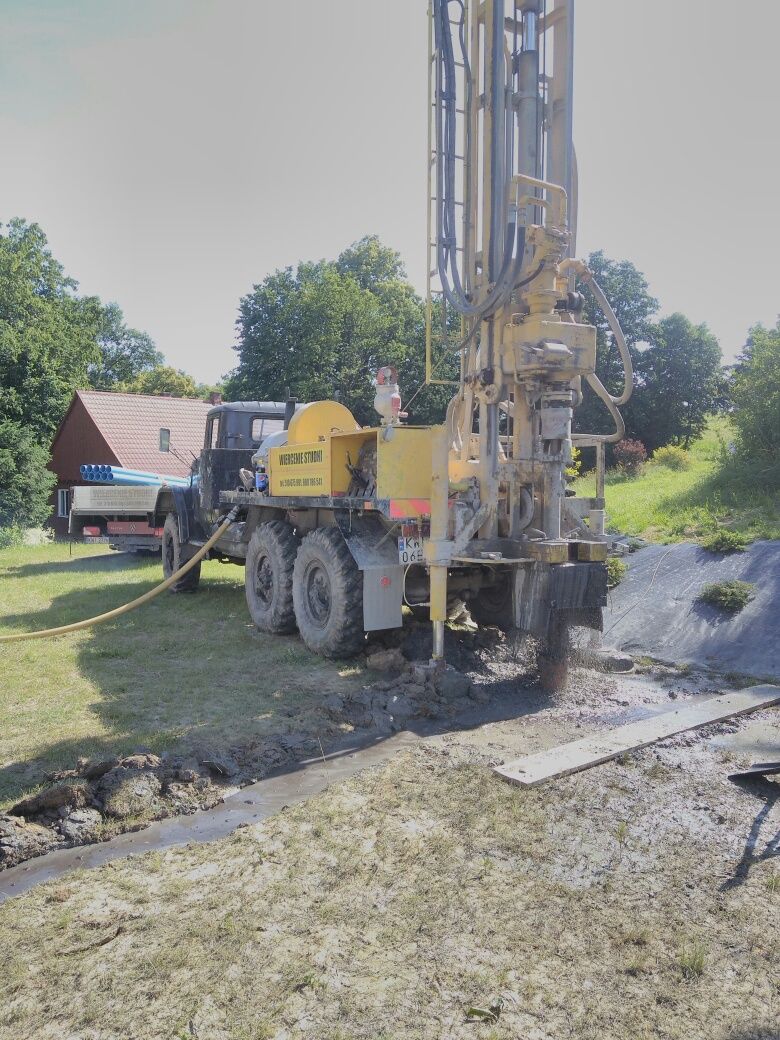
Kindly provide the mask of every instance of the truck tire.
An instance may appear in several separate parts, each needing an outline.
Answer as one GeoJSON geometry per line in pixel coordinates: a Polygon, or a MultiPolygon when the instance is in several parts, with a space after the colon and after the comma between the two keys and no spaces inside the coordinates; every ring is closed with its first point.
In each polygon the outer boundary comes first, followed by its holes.
{"type": "MultiPolygon", "coordinates": [[[[162,540],[162,560],[164,576],[167,579],[179,569],[192,555],[181,544],[179,533],[178,521],[175,513],[168,513],[164,525],[162,540]]],[[[200,580],[201,565],[200,560],[189,572],[171,586],[169,591],[176,593],[196,590],[200,580]]]]}
{"type": "Polygon", "coordinates": [[[296,620],[301,637],[308,648],[319,655],[332,658],[349,657],[358,652],[365,641],[363,622],[363,577],[349,550],[340,531],[335,527],[322,527],[311,532],[303,539],[295,561],[293,580],[293,597],[296,620]]]}
{"type": "Polygon", "coordinates": [[[293,603],[293,570],[299,543],[290,525],[281,521],[272,521],[257,525],[249,542],[245,566],[245,587],[248,609],[253,622],[259,630],[277,634],[291,633],[297,628],[293,603]]]}
{"type": "Polygon", "coordinates": [[[505,575],[501,575],[495,585],[483,588],[468,601],[468,609],[474,622],[484,626],[490,625],[495,626],[504,631],[509,631],[513,629],[512,583],[509,570],[505,575]]]}

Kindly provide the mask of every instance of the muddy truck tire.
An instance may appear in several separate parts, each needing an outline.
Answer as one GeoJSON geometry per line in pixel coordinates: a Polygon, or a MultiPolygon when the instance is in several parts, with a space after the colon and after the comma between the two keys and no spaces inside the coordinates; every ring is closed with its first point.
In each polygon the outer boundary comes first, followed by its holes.
{"type": "MultiPolygon", "coordinates": [[[[167,579],[189,560],[193,554],[186,546],[182,546],[180,539],[178,521],[175,513],[168,513],[164,525],[162,541],[162,560],[164,577],[167,579]]],[[[170,587],[170,591],[175,593],[195,591],[199,585],[201,568],[199,561],[191,570],[170,587]]]]}
{"type": "Polygon", "coordinates": [[[514,627],[513,621],[512,584],[509,572],[499,576],[498,582],[493,586],[484,587],[468,601],[468,609],[474,622],[481,626],[495,626],[506,632],[511,631],[514,627]]]}
{"type": "Polygon", "coordinates": [[[300,635],[308,648],[321,656],[333,658],[352,656],[360,650],[366,640],[363,625],[363,577],[348,548],[340,531],[335,527],[322,527],[306,535],[302,542],[295,561],[293,580],[293,595],[295,614],[300,635]]]}
{"type": "Polygon", "coordinates": [[[297,627],[293,599],[293,571],[299,543],[291,526],[283,521],[271,521],[257,526],[249,542],[245,566],[245,589],[248,608],[253,622],[259,630],[276,634],[293,633],[297,627]]]}

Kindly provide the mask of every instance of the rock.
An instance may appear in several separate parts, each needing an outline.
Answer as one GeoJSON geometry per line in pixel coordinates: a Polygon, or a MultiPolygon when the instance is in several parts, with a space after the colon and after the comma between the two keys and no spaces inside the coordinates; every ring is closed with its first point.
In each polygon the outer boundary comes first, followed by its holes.
{"type": "Polygon", "coordinates": [[[422,698],[426,696],[428,692],[426,687],[423,683],[413,682],[403,686],[403,693],[410,698],[422,698]]]}
{"type": "Polygon", "coordinates": [[[373,689],[382,692],[386,692],[395,688],[398,682],[397,677],[385,680],[379,680],[373,683],[373,689]]]}
{"type": "Polygon", "coordinates": [[[407,662],[400,649],[396,648],[375,651],[367,656],[366,663],[367,667],[372,670],[397,674],[403,671],[407,668],[407,662]]]}
{"type": "Polygon", "coordinates": [[[386,705],[386,709],[394,718],[399,720],[406,719],[417,713],[417,705],[414,704],[407,695],[397,693],[389,697],[386,705]]]}
{"type": "Polygon", "coordinates": [[[470,694],[472,689],[471,679],[448,666],[447,668],[436,675],[434,682],[436,690],[441,697],[454,700],[470,694]]]}
{"type": "Polygon", "coordinates": [[[102,820],[101,814],[97,810],[88,808],[79,808],[70,813],[57,825],[60,832],[68,841],[79,842],[89,840],[94,837],[102,820]]]}
{"type": "Polygon", "coordinates": [[[88,785],[82,780],[66,780],[45,788],[37,794],[21,800],[9,810],[13,815],[27,817],[63,807],[79,808],[89,803],[91,793],[88,785]]]}
{"type": "Polygon", "coordinates": [[[120,819],[141,813],[152,807],[161,790],[161,782],[154,773],[130,769],[120,765],[106,773],[100,782],[99,791],[105,813],[120,819]]]}
{"type": "Polygon", "coordinates": [[[28,859],[48,852],[62,842],[62,838],[49,829],[20,819],[5,813],[0,813],[0,867],[11,867],[28,859]]]}
{"type": "Polygon", "coordinates": [[[586,664],[590,663],[589,658],[592,658],[593,666],[603,671],[624,673],[632,671],[634,667],[634,660],[630,655],[611,648],[600,648],[584,653],[584,660],[586,664]]]}
{"type": "Polygon", "coordinates": [[[204,766],[213,774],[224,777],[234,776],[240,772],[240,766],[232,756],[228,754],[218,754],[202,760],[201,763],[204,766]]]}
{"type": "Polygon", "coordinates": [[[93,759],[79,759],[78,764],[78,768],[80,775],[87,779],[97,779],[101,777],[110,770],[118,765],[120,761],[119,757],[111,756],[113,757],[101,759],[97,758],[93,759]]]}
{"type": "Polygon", "coordinates": [[[135,753],[122,759],[120,764],[125,768],[141,770],[159,768],[161,764],[161,760],[158,756],[151,753],[135,753]]]}

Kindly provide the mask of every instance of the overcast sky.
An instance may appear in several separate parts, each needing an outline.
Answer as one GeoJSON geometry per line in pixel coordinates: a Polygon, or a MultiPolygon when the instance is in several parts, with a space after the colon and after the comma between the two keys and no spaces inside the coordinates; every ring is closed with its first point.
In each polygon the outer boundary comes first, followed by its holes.
{"type": "MultiPolygon", "coordinates": [[[[18,215],[42,224],[54,253],[84,292],[119,302],[130,324],[149,331],[170,362],[210,382],[234,366],[233,327],[239,298],[272,270],[301,260],[333,257],[353,240],[373,232],[401,252],[414,285],[423,290],[425,265],[426,1],[417,0],[0,0],[0,221],[18,215]]],[[[708,322],[730,358],[754,322],[774,323],[780,307],[778,241],[780,229],[777,40],[780,33],[780,3],[765,0],[576,0],[575,138],[580,168],[579,255],[601,247],[611,258],[628,258],[644,271],[666,314],[680,309],[696,322],[708,322]]]]}

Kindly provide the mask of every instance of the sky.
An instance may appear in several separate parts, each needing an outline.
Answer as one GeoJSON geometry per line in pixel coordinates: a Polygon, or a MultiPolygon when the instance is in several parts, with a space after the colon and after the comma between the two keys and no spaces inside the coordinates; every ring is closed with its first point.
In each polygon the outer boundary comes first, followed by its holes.
{"type": "MultiPolygon", "coordinates": [[[[43,226],[53,252],[84,293],[119,302],[129,324],[149,332],[170,363],[205,381],[215,381],[235,365],[234,325],[239,299],[273,270],[305,260],[333,257],[364,234],[375,234],[402,254],[412,284],[424,289],[427,30],[424,0],[0,0],[0,222],[18,215],[43,226]]],[[[614,259],[630,259],[644,272],[664,314],[679,310],[715,331],[727,361],[739,350],[752,323],[774,324],[780,309],[780,213],[776,43],[780,30],[780,4],[766,0],[576,0],[575,137],[580,177],[578,255],[600,248],[614,259]]]]}

